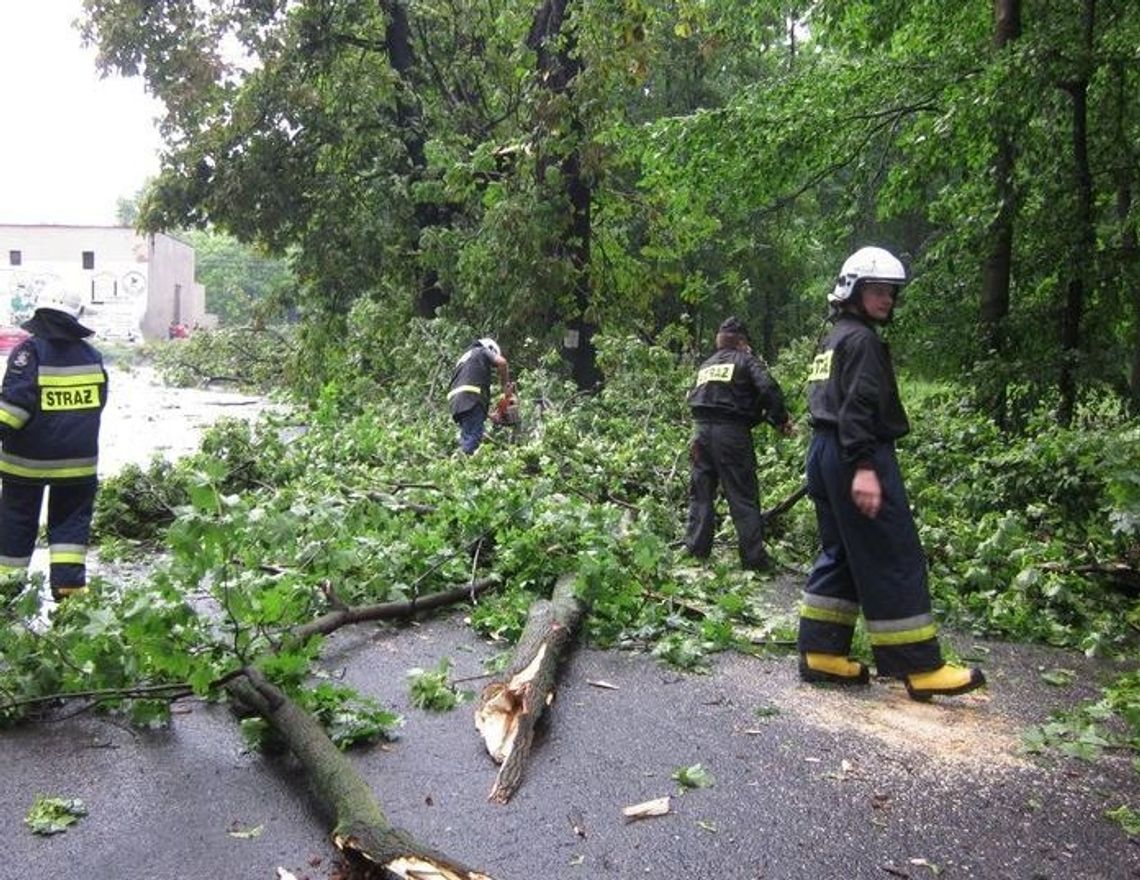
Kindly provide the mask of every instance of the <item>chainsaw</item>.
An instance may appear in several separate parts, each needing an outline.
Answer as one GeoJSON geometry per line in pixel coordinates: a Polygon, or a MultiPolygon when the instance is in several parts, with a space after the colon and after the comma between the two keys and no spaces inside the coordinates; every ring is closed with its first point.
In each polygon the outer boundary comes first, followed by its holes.
{"type": "Polygon", "coordinates": [[[489,416],[492,423],[498,426],[517,428],[521,425],[521,418],[517,394],[513,392],[503,392],[489,416]]]}

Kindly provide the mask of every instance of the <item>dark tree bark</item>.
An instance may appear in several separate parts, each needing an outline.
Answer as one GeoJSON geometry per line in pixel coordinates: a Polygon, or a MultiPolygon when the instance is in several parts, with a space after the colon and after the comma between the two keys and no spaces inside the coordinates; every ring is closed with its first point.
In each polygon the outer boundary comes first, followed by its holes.
{"type": "MultiPolygon", "coordinates": [[[[570,218],[555,252],[570,263],[573,275],[574,314],[567,316],[563,352],[570,365],[573,378],[579,390],[593,389],[601,381],[593,340],[597,327],[588,317],[590,303],[590,264],[592,221],[591,217],[592,191],[581,166],[581,148],[584,131],[576,109],[571,109],[569,123],[574,145],[565,155],[547,157],[537,164],[538,183],[543,184],[547,170],[557,162],[560,166],[570,210],[570,218]]],[[[544,0],[535,13],[527,45],[536,52],[539,81],[553,98],[570,95],[575,77],[582,71],[581,62],[576,54],[574,37],[566,22],[570,0],[544,0]]]]}
{"type": "Polygon", "coordinates": [[[1080,71],[1077,78],[1062,85],[1072,98],[1072,136],[1075,207],[1073,218],[1072,256],[1061,325],[1061,364],[1059,382],[1060,400],[1057,419],[1063,426],[1071,424],[1077,398],[1081,323],[1087,294],[1086,279],[1090,278],[1095,244],[1095,231],[1093,227],[1093,184],[1088,152],[1088,113],[1087,100],[1095,18],[1096,0],[1084,0],[1082,5],[1081,26],[1082,35],[1080,71]]]}
{"type": "Polygon", "coordinates": [[[334,843],[354,869],[356,877],[379,880],[398,878],[429,877],[445,880],[490,880],[489,875],[471,869],[443,854],[418,842],[407,832],[391,826],[367,784],[340,750],[334,745],[318,722],[254,668],[247,668],[242,676],[227,683],[227,690],[233,698],[266,719],[304,768],[318,805],[333,824],[331,835],[334,843]]]}
{"type": "Polygon", "coordinates": [[[319,634],[326,635],[344,626],[357,623],[381,620],[399,620],[475,597],[500,583],[496,577],[489,577],[469,584],[407,600],[381,603],[365,606],[340,606],[316,619],[293,629],[289,634],[295,638],[302,639],[319,634]]]}
{"type": "MultiPolygon", "coordinates": [[[[981,279],[980,318],[983,344],[986,358],[1002,359],[1007,347],[1004,335],[1004,324],[1009,312],[1015,194],[1013,179],[1015,156],[1014,135],[1009,121],[1003,118],[997,124],[995,133],[996,147],[993,175],[999,210],[989,228],[987,237],[990,247],[984,258],[981,279]]],[[[994,0],[995,31],[994,44],[998,53],[1020,36],[1020,0],[994,0]]],[[[1005,425],[1005,381],[999,378],[998,386],[989,391],[989,410],[999,425],[1005,425]]]]}
{"type": "MultiPolygon", "coordinates": [[[[396,117],[415,179],[424,176],[427,170],[426,135],[416,89],[415,77],[416,60],[412,42],[411,28],[403,0],[378,0],[386,18],[385,46],[391,66],[399,74],[401,82],[401,96],[396,103],[396,117]]],[[[437,272],[429,269],[422,272],[416,303],[417,314],[426,317],[433,317],[438,309],[450,299],[450,294],[441,286],[437,272]]],[[[451,212],[435,204],[417,201],[413,207],[417,236],[432,226],[446,225],[451,220],[451,212]]]]}
{"type": "Polygon", "coordinates": [[[1137,263],[1140,252],[1135,221],[1130,219],[1133,201],[1135,154],[1125,126],[1125,119],[1131,96],[1128,80],[1128,71],[1123,63],[1118,62],[1111,67],[1115,105],[1114,131],[1116,148],[1122,152],[1116,177],[1116,214],[1121,227],[1120,265],[1123,269],[1122,284],[1128,292],[1132,326],[1129,389],[1130,402],[1134,412],[1140,413],[1140,280],[1137,263]]]}
{"type": "Polygon", "coordinates": [[[505,805],[519,787],[533,739],[535,727],[545,708],[553,699],[558,667],[563,652],[574,636],[586,608],[573,592],[574,576],[567,574],[558,579],[550,600],[538,600],[531,607],[512,662],[507,670],[483,689],[475,715],[475,723],[492,758],[501,766],[488,800],[505,805]]]}

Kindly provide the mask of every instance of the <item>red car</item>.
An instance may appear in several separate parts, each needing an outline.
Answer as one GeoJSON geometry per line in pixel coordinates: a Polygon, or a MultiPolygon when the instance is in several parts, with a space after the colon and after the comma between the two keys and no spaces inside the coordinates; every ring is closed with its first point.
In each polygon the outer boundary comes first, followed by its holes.
{"type": "Polygon", "coordinates": [[[25,339],[29,337],[29,333],[18,327],[5,326],[0,328],[0,357],[6,358],[11,351],[16,347],[25,339]]]}

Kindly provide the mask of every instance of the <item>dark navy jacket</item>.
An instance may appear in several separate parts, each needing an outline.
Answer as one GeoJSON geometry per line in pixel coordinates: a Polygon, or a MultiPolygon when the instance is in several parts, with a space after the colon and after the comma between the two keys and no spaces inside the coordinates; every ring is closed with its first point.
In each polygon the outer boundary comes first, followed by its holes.
{"type": "Polygon", "coordinates": [[[734,349],[721,349],[700,365],[694,388],[689,392],[688,402],[695,420],[699,422],[737,422],[751,427],[765,420],[775,427],[783,426],[788,417],[781,389],[758,358],[747,352],[734,349]]]}
{"type": "Polygon", "coordinates": [[[893,441],[909,432],[909,422],[901,402],[889,350],[871,324],[855,315],[840,313],[814,359],[809,377],[808,398],[812,424],[816,429],[834,429],[838,437],[843,462],[850,467],[871,464],[877,443],[893,441]]]}
{"type": "Polygon", "coordinates": [[[479,343],[475,343],[459,358],[452,376],[447,397],[451,414],[457,416],[477,406],[482,406],[485,411],[490,408],[490,387],[492,376],[493,354],[479,343]]]}
{"type": "Polygon", "coordinates": [[[81,338],[56,334],[42,336],[37,334],[25,340],[10,354],[0,396],[0,478],[17,482],[48,484],[95,480],[97,472],[98,440],[102,412],[107,400],[107,376],[100,353],[81,338]]]}

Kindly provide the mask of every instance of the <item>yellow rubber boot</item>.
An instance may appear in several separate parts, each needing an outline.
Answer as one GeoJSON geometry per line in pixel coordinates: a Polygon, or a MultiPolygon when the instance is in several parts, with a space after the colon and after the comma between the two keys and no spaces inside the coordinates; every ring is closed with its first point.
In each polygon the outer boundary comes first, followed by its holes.
{"type": "Polygon", "coordinates": [[[862,685],[869,683],[869,670],[866,665],[843,656],[816,652],[807,652],[800,655],[799,671],[801,680],[814,683],[826,682],[847,685],[857,684],[862,685]]]}
{"type": "Polygon", "coordinates": [[[986,681],[980,669],[945,664],[939,668],[929,672],[908,674],[904,680],[910,698],[920,701],[928,701],[934,696],[953,696],[963,694],[984,685],[986,681]]]}

